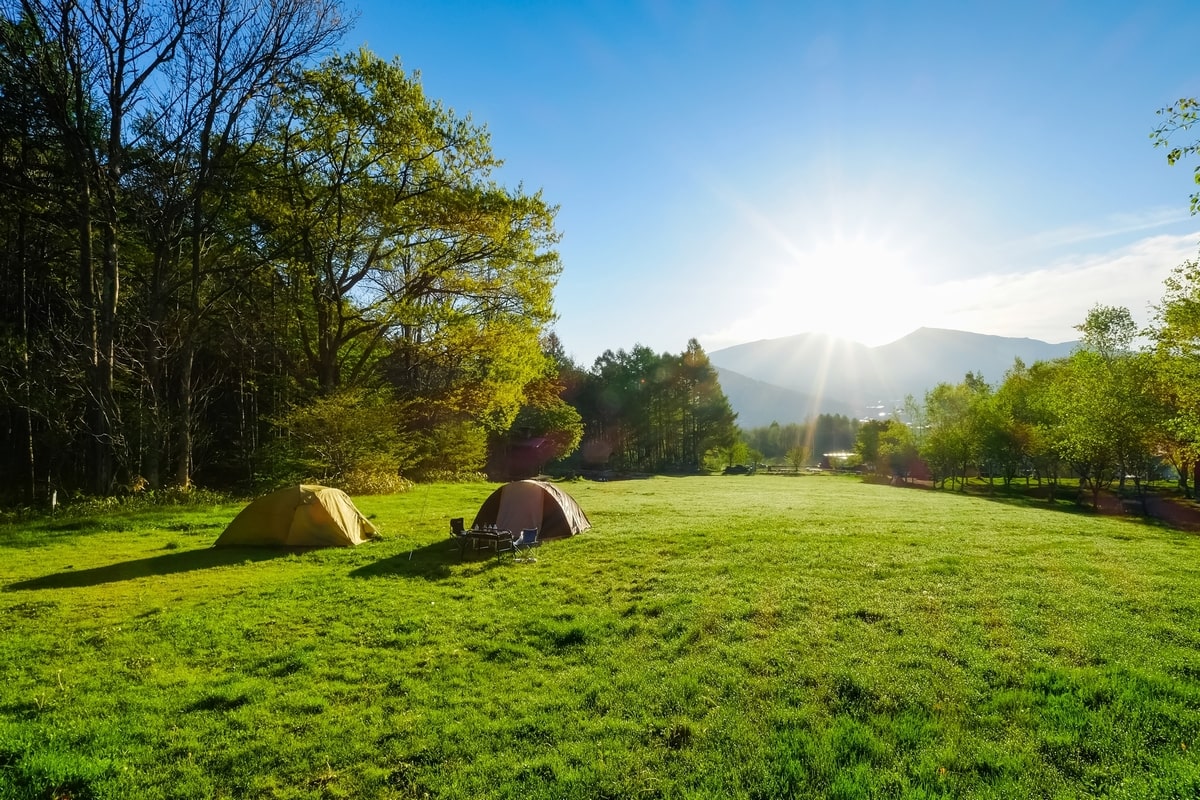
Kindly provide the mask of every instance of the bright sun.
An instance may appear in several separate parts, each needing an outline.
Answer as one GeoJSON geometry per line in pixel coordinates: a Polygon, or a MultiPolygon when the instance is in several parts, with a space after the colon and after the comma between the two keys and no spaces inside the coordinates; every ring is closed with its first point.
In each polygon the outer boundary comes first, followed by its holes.
{"type": "Polygon", "coordinates": [[[922,306],[920,293],[906,248],[884,238],[835,235],[812,241],[808,248],[790,247],[787,259],[774,265],[764,277],[768,290],[764,315],[769,318],[787,320],[788,333],[819,332],[855,340],[868,345],[884,344],[906,334],[914,327],[911,321],[922,306]]]}
{"type": "Polygon", "coordinates": [[[881,206],[871,192],[831,191],[774,214],[732,192],[717,193],[734,208],[741,221],[738,237],[729,244],[727,261],[747,265],[738,276],[738,311],[705,338],[717,346],[804,333],[822,333],[874,346],[891,342],[926,324],[939,305],[928,282],[938,264],[930,261],[939,257],[932,227],[914,211],[881,206]]]}

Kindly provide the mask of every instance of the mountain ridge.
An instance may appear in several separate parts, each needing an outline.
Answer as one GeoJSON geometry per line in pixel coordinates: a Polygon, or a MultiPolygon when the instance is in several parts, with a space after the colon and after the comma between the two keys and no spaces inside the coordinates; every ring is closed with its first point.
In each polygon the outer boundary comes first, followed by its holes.
{"type": "Polygon", "coordinates": [[[710,362],[720,370],[768,387],[757,390],[754,385],[738,381],[736,391],[727,394],[741,424],[748,427],[770,424],[767,413],[782,413],[793,407],[791,418],[772,418],[780,423],[799,422],[817,413],[844,413],[861,418],[875,416],[902,402],[906,394],[921,398],[927,390],[941,382],[958,383],[969,370],[995,385],[1019,357],[1025,364],[1065,357],[1073,350],[1078,342],[1051,343],[1027,337],[1010,337],[941,328],[922,327],[894,341],[873,348],[848,339],[816,333],[805,333],[739,344],[709,352],[710,362]]]}

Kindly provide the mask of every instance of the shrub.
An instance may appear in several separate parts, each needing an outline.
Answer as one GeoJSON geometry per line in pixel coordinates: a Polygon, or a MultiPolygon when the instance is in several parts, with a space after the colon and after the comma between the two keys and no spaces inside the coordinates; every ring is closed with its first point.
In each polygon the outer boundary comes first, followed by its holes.
{"type": "Polygon", "coordinates": [[[413,482],[399,475],[393,470],[382,470],[374,471],[368,468],[356,468],[346,474],[341,482],[340,488],[350,494],[394,494],[408,491],[414,486],[413,482]]]}
{"type": "Polygon", "coordinates": [[[395,491],[403,486],[398,467],[411,449],[397,430],[398,406],[383,393],[351,390],[314,400],[306,405],[295,407],[278,423],[285,434],[275,446],[276,452],[271,476],[276,482],[281,478],[304,478],[344,488],[352,484],[379,486],[385,491],[395,491]]]}

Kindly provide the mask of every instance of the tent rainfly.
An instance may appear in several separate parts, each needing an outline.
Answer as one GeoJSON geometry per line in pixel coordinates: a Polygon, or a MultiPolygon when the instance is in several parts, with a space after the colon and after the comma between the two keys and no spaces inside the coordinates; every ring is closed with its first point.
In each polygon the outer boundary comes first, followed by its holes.
{"type": "Polygon", "coordinates": [[[591,528],[589,520],[573,498],[555,485],[537,480],[522,480],[506,484],[498,488],[484,501],[474,520],[474,527],[493,524],[502,529],[516,531],[535,527],[539,529],[539,538],[549,538],[569,536],[591,528]]]}
{"type": "Polygon", "coordinates": [[[216,541],[213,546],[264,546],[297,547],[352,546],[377,536],[377,530],[356,508],[346,493],[338,489],[315,485],[297,485],[278,490],[255,500],[240,512],[216,541]]]}

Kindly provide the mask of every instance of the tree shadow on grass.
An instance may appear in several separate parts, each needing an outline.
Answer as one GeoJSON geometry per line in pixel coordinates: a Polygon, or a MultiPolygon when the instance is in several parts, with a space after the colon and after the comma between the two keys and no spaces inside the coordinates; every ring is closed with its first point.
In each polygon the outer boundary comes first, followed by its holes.
{"type": "Polygon", "coordinates": [[[944,490],[948,496],[969,497],[1007,505],[1088,517],[1119,517],[1131,523],[1169,531],[1193,533],[1200,531],[1200,507],[1194,502],[1157,491],[1147,491],[1144,505],[1134,494],[1123,497],[1110,489],[1100,493],[1098,507],[1091,505],[1092,495],[1089,489],[1084,491],[1082,503],[1076,501],[1075,487],[1059,487],[1054,502],[1049,501],[1048,487],[990,487],[985,484],[978,486],[972,485],[967,491],[955,490],[944,490]]]}
{"type": "Polygon", "coordinates": [[[5,592],[42,589],[82,588],[146,577],[166,575],[256,561],[263,561],[286,556],[294,552],[303,552],[304,548],[209,548],[207,549],[175,552],[98,567],[79,570],[66,570],[48,575],[16,582],[3,587],[5,592]]]}
{"type": "Polygon", "coordinates": [[[351,577],[362,578],[394,577],[417,578],[432,581],[444,580],[453,576],[452,565],[461,563],[472,565],[479,569],[491,569],[508,563],[507,558],[497,558],[492,551],[466,549],[461,551],[457,543],[446,538],[358,568],[349,573],[351,577]]]}

